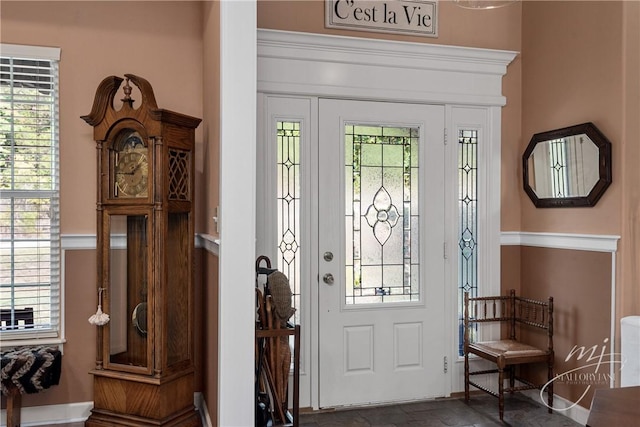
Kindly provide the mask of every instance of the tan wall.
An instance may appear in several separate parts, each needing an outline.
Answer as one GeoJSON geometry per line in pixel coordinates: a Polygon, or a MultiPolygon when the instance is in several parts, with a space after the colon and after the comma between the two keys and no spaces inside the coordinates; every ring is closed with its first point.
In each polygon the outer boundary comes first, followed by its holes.
{"type": "MultiPolygon", "coordinates": [[[[92,128],[79,118],[90,112],[97,86],[105,76],[131,73],[146,78],[153,87],[159,107],[202,118],[202,35],[200,2],[54,2],[24,2],[2,1],[0,37],[3,43],[42,45],[61,48],[60,77],[60,130],[61,234],[95,233],[96,169],[96,152],[92,128]]],[[[196,132],[196,141],[202,141],[202,125],[196,132]]]]}
{"type": "MultiPolygon", "coordinates": [[[[610,345],[602,342],[610,337],[611,273],[611,257],[609,253],[528,247],[521,247],[521,294],[531,298],[544,300],[550,296],[554,296],[554,340],[555,360],[554,373],[558,375],[593,362],[587,362],[585,357],[578,361],[578,355],[569,357],[574,346],[589,348],[597,346],[598,350],[595,354],[600,355],[602,345],[606,345],[606,354],[610,352],[610,345]]],[[[554,385],[554,393],[576,403],[589,384],[573,384],[559,379],[554,385]]],[[[606,378],[604,384],[595,384],[578,404],[589,409],[593,393],[596,388],[608,388],[608,383],[606,378]]],[[[600,368],[599,373],[609,374],[609,364],[600,368]]],[[[594,373],[595,369],[585,369],[577,373],[594,373]]]]}
{"type": "Polygon", "coordinates": [[[512,246],[501,246],[501,274],[500,281],[502,289],[502,294],[506,294],[507,291],[511,289],[515,289],[517,294],[521,295],[521,285],[520,281],[521,269],[522,255],[521,251],[522,247],[518,245],[512,246]]]}
{"type": "MultiPolygon", "coordinates": [[[[204,142],[204,149],[200,158],[203,176],[198,199],[205,211],[200,229],[211,235],[218,235],[213,219],[213,213],[219,202],[219,174],[220,142],[219,138],[220,120],[220,98],[219,94],[220,72],[220,18],[219,1],[203,3],[203,48],[204,94],[203,105],[205,121],[203,122],[204,142]]],[[[197,323],[201,325],[202,359],[202,389],[211,420],[218,420],[218,300],[218,282],[219,258],[207,252],[202,251],[202,265],[196,270],[202,273],[202,316],[196,317],[203,320],[197,323]]]]}
{"type": "MultiPolygon", "coordinates": [[[[60,85],[61,234],[94,234],[96,219],[96,147],[92,141],[93,131],[80,117],[90,112],[97,86],[105,76],[132,73],[144,77],[152,84],[159,107],[198,117],[203,115],[202,2],[135,2],[24,2],[2,1],[0,39],[5,43],[61,47],[60,85]]],[[[66,342],[64,350],[61,384],[42,394],[26,396],[22,405],[27,406],[87,401],[92,401],[92,376],[88,373],[95,365],[95,329],[86,320],[95,311],[97,303],[95,250],[67,252],[65,270],[66,342]]],[[[202,156],[203,144],[201,125],[196,133],[197,157],[202,156]]],[[[203,167],[201,160],[197,186],[202,186],[201,176],[203,167]]]]}
{"type": "Polygon", "coordinates": [[[640,314],[640,250],[640,168],[638,164],[640,160],[640,141],[638,137],[640,133],[640,86],[640,2],[623,2],[623,20],[622,24],[624,44],[623,57],[623,74],[621,79],[623,83],[623,103],[624,107],[622,132],[625,143],[621,149],[620,162],[618,167],[622,169],[622,228],[621,233],[623,237],[620,245],[621,253],[619,266],[620,270],[617,309],[619,317],[640,314]]]}
{"type": "Polygon", "coordinates": [[[219,257],[206,252],[201,256],[204,263],[201,270],[203,275],[203,282],[205,285],[202,292],[202,308],[205,315],[201,323],[202,327],[202,336],[203,360],[202,369],[200,372],[203,378],[203,387],[202,389],[210,418],[215,422],[218,418],[218,346],[219,340],[218,321],[219,305],[218,288],[219,257]]]}
{"type": "Polygon", "coordinates": [[[214,213],[219,203],[219,173],[220,143],[219,139],[220,131],[220,98],[219,94],[220,74],[220,14],[218,1],[210,1],[203,4],[203,41],[204,93],[208,95],[203,98],[203,106],[205,119],[203,123],[204,141],[204,148],[197,161],[202,162],[203,180],[198,199],[202,201],[205,212],[202,219],[201,226],[196,228],[212,235],[218,235],[213,219],[214,213]]]}
{"type": "Polygon", "coordinates": [[[438,7],[439,34],[437,38],[372,32],[329,29],[324,27],[325,6],[324,0],[286,1],[259,0],[257,11],[258,28],[359,37],[397,40],[413,42],[511,50],[520,50],[520,27],[521,5],[515,4],[504,8],[482,11],[476,11],[460,8],[450,1],[440,1],[438,7]]]}
{"type": "Polygon", "coordinates": [[[523,190],[519,193],[522,212],[522,231],[569,232],[619,235],[621,231],[621,195],[622,188],[620,163],[623,143],[622,120],[623,105],[622,100],[622,2],[567,1],[551,2],[528,1],[523,4],[522,45],[522,131],[523,139],[520,152],[524,151],[532,135],[536,133],[591,121],[612,141],[613,165],[613,182],[594,208],[536,209],[523,190]]]}
{"type": "MultiPolygon", "coordinates": [[[[92,250],[65,251],[65,281],[67,289],[65,296],[66,314],[66,338],[67,342],[64,346],[60,383],[38,394],[28,395],[23,396],[22,406],[37,406],[92,401],[93,397],[92,377],[88,372],[95,367],[96,353],[95,349],[96,337],[96,328],[88,323],[87,318],[95,312],[95,289],[91,284],[95,281],[96,273],[96,253],[92,250]],[[86,302],[91,301],[91,306],[86,302]]],[[[6,402],[2,396],[2,407],[6,409],[6,402]]]]}
{"type": "MultiPolygon", "coordinates": [[[[546,2],[528,1],[523,4],[522,87],[522,110],[523,150],[534,133],[591,121],[608,137],[612,144],[613,183],[594,208],[536,209],[525,194],[521,193],[522,231],[561,232],[620,235],[616,260],[616,342],[619,346],[619,321],[620,317],[640,314],[640,269],[637,261],[640,254],[640,186],[640,171],[637,166],[640,159],[640,147],[637,136],[640,132],[640,31],[640,3],[625,1],[574,1],[546,2]]],[[[592,314],[586,309],[593,296],[577,288],[574,296],[577,314],[583,316],[592,314]]],[[[576,275],[590,270],[590,265],[577,265],[576,275]]],[[[602,277],[603,284],[591,282],[593,286],[607,286],[609,277],[602,277]]],[[[603,305],[599,312],[611,313],[607,305],[603,305]]],[[[611,320],[606,317],[602,320],[608,329],[611,320]]],[[[549,265],[539,264],[536,268],[547,269],[549,265]]],[[[526,280],[523,260],[522,281],[526,280]]]]}
{"type": "Polygon", "coordinates": [[[95,358],[96,328],[88,323],[87,318],[95,312],[95,289],[91,284],[95,281],[96,273],[96,255],[94,250],[65,251],[65,266],[67,290],[65,296],[66,314],[65,321],[67,325],[66,332],[66,338],[67,342],[64,346],[60,383],[41,393],[23,396],[23,406],[35,406],[92,401],[93,397],[92,377],[88,372],[95,367],[95,358]],[[91,300],[91,304],[86,303],[91,300]]]}

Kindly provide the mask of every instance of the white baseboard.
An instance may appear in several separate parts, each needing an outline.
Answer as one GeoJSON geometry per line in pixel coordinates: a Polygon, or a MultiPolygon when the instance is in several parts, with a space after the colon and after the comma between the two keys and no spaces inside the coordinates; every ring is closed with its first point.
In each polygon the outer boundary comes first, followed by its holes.
{"type": "MultiPolygon", "coordinates": [[[[87,402],[80,402],[65,404],[26,407],[21,408],[21,427],[36,426],[46,424],[58,424],[85,421],[88,417],[93,406],[93,401],[87,402]]],[[[0,417],[2,420],[2,426],[6,426],[6,410],[2,409],[0,417]]]]}
{"type": "MultiPolygon", "coordinates": [[[[582,425],[586,425],[589,414],[589,410],[570,401],[554,393],[554,412],[565,416],[582,425]]],[[[540,402],[540,394],[539,390],[528,390],[521,392],[526,396],[537,402],[540,402]]],[[[546,391],[544,397],[545,400],[541,403],[546,403],[546,391]]]]}
{"type": "MultiPolygon", "coordinates": [[[[24,407],[21,410],[21,427],[25,427],[78,422],[84,422],[88,418],[93,407],[93,401],[64,404],[24,407]]],[[[194,404],[200,415],[203,427],[213,427],[214,425],[210,417],[202,392],[196,392],[194,395],[194,404]]],[[[6,410],[2,409],[0,414],[1,426],[6,427],[6,410]]]]}
{"type": "Polygon", "coordinates": [[[212,421],[202,392],[196,392],[194,395],[194,403],[200,415],[202,424],[203,427],[213,427],[214,425],[212,421]]]}

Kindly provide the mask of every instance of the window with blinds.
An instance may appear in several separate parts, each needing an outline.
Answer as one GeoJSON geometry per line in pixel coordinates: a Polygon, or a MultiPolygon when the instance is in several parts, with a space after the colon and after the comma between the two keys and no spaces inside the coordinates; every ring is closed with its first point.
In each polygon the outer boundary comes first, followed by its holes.
{"type": "Polygon", "coordinates": [[[60,334],[60,263],[59,196],[58,65],[60,49],[51,48],[2,44],[0,52],[1,65],[0,72],[0,301],[2,342],[38,338],[57,338],[60,334]]]}

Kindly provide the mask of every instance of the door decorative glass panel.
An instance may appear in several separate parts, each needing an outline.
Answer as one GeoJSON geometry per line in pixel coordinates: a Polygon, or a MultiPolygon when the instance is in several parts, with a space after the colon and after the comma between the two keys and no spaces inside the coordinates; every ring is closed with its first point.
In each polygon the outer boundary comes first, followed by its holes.
{"type": "Polygon", "coordinates": [[[277,268],[288,277],[293,296],[293,306],[296,310],[295,315],[295,323],[298,324],[300,319],[300,243],[300,150],[300,122],[288,121],[278,121],[277,126],[277,223],[278,251],[277,268]]]}
{"type": "Polygon", "coordinates": [[[463,310],[464,292],[468,291],[471,297],[477,296],[477,264],[478,254],[477,205],[478,201],[477,192],[477,156],[478,130],[460,130],[458,137],[458,204],[459,208],[458,245],[459,252],[458,263],[458,307],[459,329],[459,355],[463,356],[463,342],[462,338],[463,328],[463,310]]]}
{"type": "Polygon", "coordinates": [[[345,126],[346,268],[346,304],[362,304],[416,301],[420,300],[418,237],[418,155],[419,127],[395,127],[349,124],[345,126]]]}

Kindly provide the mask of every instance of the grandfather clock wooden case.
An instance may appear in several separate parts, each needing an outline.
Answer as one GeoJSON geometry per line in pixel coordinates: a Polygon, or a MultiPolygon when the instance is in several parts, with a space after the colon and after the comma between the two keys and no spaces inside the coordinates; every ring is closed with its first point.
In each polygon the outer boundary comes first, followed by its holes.
{"type": "Polygon", "coordinates": [[[124,79],[116,76],[106,77],[98,87],[91,112],[81,118],[94,127],[94,139],[97,144],[97,291],[102,297],[102,309],[111,316],[108,323],[98,327],[96,368],[91,371],[94,379],[94,407],[85,427],[118,426],[200,426],[199,416],[194,406],[193,316],[194,302],[193,271],[194,231],[193,205],[194,187],[194,135],[200,119],[158,108],[151,85],[142,77],[126,74],[121,108],[114,108],[115,97],[124,79]],[[135,105],[131,95],[134,90],[130,83],[137,87],[141,96],[140,105],[135,105]]]}

